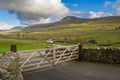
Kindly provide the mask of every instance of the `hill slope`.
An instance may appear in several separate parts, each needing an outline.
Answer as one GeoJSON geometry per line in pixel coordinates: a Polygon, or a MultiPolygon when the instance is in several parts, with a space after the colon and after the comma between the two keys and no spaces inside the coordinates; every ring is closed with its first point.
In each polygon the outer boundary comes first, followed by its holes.
{"type": "Polygon", "coordinates": [[[80,24],[85,23],[89,25],[91,23],[96,24],[100,23],[98,24],[113,24],[111,23],[115,24],[119,24],[120,22],[120,16],[115,16],[107,17],[97,18],[89,19],[79,18],[72,16],[68,16],[64,18],[60,21],[52,23],[44,24],[39,24],[31,25],[25,28],[25,30],[29,30],[33,29],[31,30],[36,29],[34,30],[39,29],[41,29],[46,28],[44,29],[49,28],[53,27],[51,28],[58,27],[58,28],[64,26],[65,27],[69,25],[70,24],[76,24],[76,25],[80,24]]]}

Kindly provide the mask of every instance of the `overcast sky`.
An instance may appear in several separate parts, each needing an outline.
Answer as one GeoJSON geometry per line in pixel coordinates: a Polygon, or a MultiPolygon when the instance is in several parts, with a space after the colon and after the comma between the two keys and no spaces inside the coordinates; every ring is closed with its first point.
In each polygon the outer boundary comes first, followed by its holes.
{"type": "Polygon", "coordinates": [[[115,16],[119,16],[120,14],[120,0],[0,0],[0,29],[8,29],[14,26],[25,25],[37,24],[42,23],[48,23],[60,20],[61,19],[66,16],[74,16],[82,18],[94,18],[98,17],[115,16]],[[1,26],[2,25],[4,26],[1,26]]]}

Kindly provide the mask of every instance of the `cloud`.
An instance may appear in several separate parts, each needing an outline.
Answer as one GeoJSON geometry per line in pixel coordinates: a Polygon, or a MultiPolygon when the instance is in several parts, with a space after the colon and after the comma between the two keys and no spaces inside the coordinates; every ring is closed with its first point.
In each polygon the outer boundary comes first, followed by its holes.
{"type": "Polygon", "coordinates": [[[120,16],[120,0],[116,0],[116,1],[117,2],[113,3],[113,7],[115,10],[115,15],[120,16]]]}
{"type": "Polygon", "coordinates": [[[112,2],[108,1],[107,0],[104,4],[105,7],[111,6],[112,4],[112,2]]]}
{"type": "Polygon", "coordinates": [[[105,7],[109,7],[113,9],[113,12],[112,12],[114,16],[120,16],[120,0],[116,0],[115,2],[106,1],[104,4],[105,7]]]}
{"type": "Polygon", "coordinates": [[[22,24],[34,24],[44,22],[42,23],[50,22],[50,17],[53,16],[58,17],[62,17],[66,16],[70,12],[68,8],[63,4],[61,0],[0,0],[0,7],[1,9],[5,9],[9,10],[9,12],[13,14],[13,13],[16,14],[17,14],[17,18],[21,21],[22,24]]]}
{"type": "Polygon", "coordinates": [[[89,13],[85,12],[77,11],[71,11],[70,15],[73,16],[79,17],[88,18],[89,17],[89,13]]]}
{"type": "Polygon", "coordinates": [[[76,3],[72,4],[72,6],[76,7],[80,6],[76,3]]]}
{"type": "Polygon", "coordinates": [[[102,12],[103,11],[99,12],[95,12],[91,11],[90,13],[89,11],[90,17],[91,18],[97,18],[102,17],[113,16],[113,14],[112,13],[102,12]]]}
{"type": "Polygon", "coordinates": [[[14,27],[3,22],[0,22],[0,30],[12,29],[10,28],[14,27]]]}

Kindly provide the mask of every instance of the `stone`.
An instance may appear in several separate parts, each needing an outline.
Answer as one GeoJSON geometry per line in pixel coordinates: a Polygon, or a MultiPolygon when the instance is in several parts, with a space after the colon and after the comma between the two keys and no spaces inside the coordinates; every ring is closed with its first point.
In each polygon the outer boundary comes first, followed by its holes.
{"type": "Polygon", "coordinates": [[[3,54],[0,59],[0,68],[1,76],[1,80],[23,80],[23,75],[22,77],[21,69],[18,62],[19,60],[19,56],[17,54],[11,53],[5,53],[7,54],[3,54]]]}

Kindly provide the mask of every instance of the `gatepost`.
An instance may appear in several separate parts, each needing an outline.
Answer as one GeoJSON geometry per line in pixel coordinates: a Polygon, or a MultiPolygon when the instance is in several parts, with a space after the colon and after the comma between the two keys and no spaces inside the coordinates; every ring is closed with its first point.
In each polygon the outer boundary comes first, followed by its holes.
{"type": "Polygon", "coordinates": [[[78,50],[78,60],[81,61],[82,61],[83,49],[82,50],[83,46],[84,45],[80,44],[77,46],[79,47],[78,50]]]}

